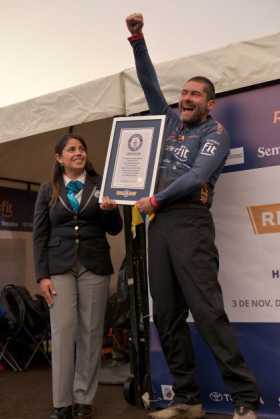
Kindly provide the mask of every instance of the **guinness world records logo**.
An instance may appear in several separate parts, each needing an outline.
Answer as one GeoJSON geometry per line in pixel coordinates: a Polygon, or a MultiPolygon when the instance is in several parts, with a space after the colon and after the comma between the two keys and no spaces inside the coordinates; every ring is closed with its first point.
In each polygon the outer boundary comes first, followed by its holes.
{"type": "Polygon", "coordinates": [[[141,148],[143,143],[143,139],[142,135],[138,134],[133,134],[128,140],[128,146],[129,150],[133,152],[137,151],[141,148]]]}

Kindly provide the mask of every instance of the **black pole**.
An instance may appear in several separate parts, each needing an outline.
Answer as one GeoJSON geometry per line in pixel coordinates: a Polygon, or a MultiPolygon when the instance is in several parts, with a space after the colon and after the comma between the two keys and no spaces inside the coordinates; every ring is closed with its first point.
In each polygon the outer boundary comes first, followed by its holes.
{"type": "Polygon", "coordinates": [[[130,367],[133,378],[129,385],[134,387],[128,391],[133,394],[132,395],[133,400],[129,401],[133,404],[142,405],[141,392],[141,377],[140,372],[141,366],[139,340],[139,314],[137,304],[136,289],[136,285],[134,273],[133,248],[133,239],[131,230],[132,216],[132,211],[130,206],[125,205],[123,208],[124,218],[125,237],[126,253],[126,275],[129,293],[130,313],[131,334],[130,341],[130,367]]]}

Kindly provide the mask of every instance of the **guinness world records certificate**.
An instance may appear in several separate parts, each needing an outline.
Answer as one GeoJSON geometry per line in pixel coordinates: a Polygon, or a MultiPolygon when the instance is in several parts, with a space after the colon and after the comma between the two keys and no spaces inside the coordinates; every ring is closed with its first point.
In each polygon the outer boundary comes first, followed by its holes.
{"type": "Polygon", "coordinates": [[[143,197],[152,196],[154,192],[163,134],[165,119],[165,115],[155,115],[157,116],[126,117],[114,118],[106,160],[99,201],[102,201],[103,196],[108,196],[119,204],[134,205],[136,201],[143,197]]]}

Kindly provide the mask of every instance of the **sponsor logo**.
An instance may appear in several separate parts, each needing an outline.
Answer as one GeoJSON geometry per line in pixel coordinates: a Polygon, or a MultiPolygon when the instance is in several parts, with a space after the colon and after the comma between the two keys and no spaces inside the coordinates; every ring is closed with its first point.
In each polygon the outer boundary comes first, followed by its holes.
{"type": "Polygon", "coordinates": [[[6,200],[2,200],[1,202],[0,200],[0,216],[3,218],[8,219],[12,218],[13,214],[13,211],[12,204],[10,201],[6,200]]]}
{"type": "Polygon", "coordinates": [[[95,198],[99,198],[100,194],[100,190],[96,189],[95,188],[94,196],[95,198]]]}
{"type": "Polygon", "coordinates": [[[123,190],[119,191],[120,190],[116,191],[116,195],[125,197],[134,196],[135,196],[137,192],[135,191],[123,190]]]}
{"type": "Polygon", "coordinates": [[[272,272],[272,279],[276,280],[280,280],[280,270],[278,269],[273,269],[272,272]]]}
{"type": "Polygon", "coordinates": [[[210,401],[211,400],[216,403],[225,401],[226,402],[232,402],[232,398],[230,394],[229,393],[225,393],[213,392],[209,394],[210,401]]]}
{"type": "Polygon", "coordinates": [[[188,155],[190,152],[189,148],[184,145],[181,145],[177,147],[175,147],[172,145],[168,145],[166,148],[166,150],[174,154],[175,158],[181,162],[186,162],[188,158],[188,155]]]}
{"type": "Polygon", "coordinates": [[[220,135],[221,134],[224,132],[224,128],[222,124],[218,122],[217,123],[217,131],[220,135]]]}
{"type": "MultiPolygon", "coordinates": [[[[222,402],[228,402],[232,403],[233,401],[232,397],[229,393],[211,392],[209,395],[210,400],[217,403],[222,402]]],[[[263,405],[265,404],[261,396],[259,400],[261,405],[263,405]]],[[[280,396],[278,399],[279,405],[280,407],[280,396]]]]}
{"type": "Polygon", "coordinates": [[[225,166],[229,166],[233,165],[244,164],[245,161],[244,156],[244,147],[235,147],[237,148],[232,148],[231,147],[230,152],[225,163],[225,166]]]}
{"type": "Polygon", "coordinates": [[[217,148],[217,142],[213,140],[207,140],[205,144],[204,144],[202,149],[200,153],[202,155],[211,157],[215,155],[217,148]]]}
{"type": "Polygon", "coordinates": [[[163,399],[166,400],[173,400],[174,396],[174,393],[172,385],[161,385],[161,390],[163,399]]]}
{"type": "Polygon", "coordinates": [[[266,205],[251,206],[247,208],[252,226],[253,230],[255,234],[261,234],[280,233],[280,203],[276,204],[266,205]]]}
{"type": "Polygon", "coordinates": [[[279,156],[280,154],[280,146],[276,146],[274,147],[258,147],[257,152],[257,157],[262,158],[268,157],[279,156]]]}
{"type": "Polygon", "coordinates": [[[178,147],[177,146],[174,150],[174,154],[178,160],[184,162],[188,159],[188,155],[190,151],[189,150],[186,146],[182,145],[184,146],[178,147]]]}
{"type": "Polygon", "coordinates": [[[143,139],[142,135],[138,134],[134,134],[129,138],[128,143],[128,147],[130,150],[131,151],[137,151],[141,148],[143,143],[143,139]]]}
{"type": "Polygon", "coordinates": [[[275,123],[273,124],[280,123],[280,110],[276,110],[278,111],[274,111],[273,116],[273,123],[275,123]]]}

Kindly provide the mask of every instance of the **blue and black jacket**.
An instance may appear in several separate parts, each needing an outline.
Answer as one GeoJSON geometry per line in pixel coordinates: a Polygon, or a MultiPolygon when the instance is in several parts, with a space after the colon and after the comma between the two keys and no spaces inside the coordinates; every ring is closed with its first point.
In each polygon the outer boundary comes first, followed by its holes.
{"type": "Polygon", "coordinates": [[[210,207],[212,203],[214,188],[216,182],[222,170],[230,148],[229,138],[223,126],[209,115],[205,121],[190,125],[182,122],[178,113],[168,105],[161,91],[156,72],[149,56],[144,38],[140,34],[129,38],[131,44],[133,48],[138,78],[144,92],[151,114],[166,114],[166,124],[163,142],[163,149],[160,162],[157,190],[154,198],[161,209],[171,205],[182,204],[191,202],[203,204],[210,207]]]}

